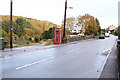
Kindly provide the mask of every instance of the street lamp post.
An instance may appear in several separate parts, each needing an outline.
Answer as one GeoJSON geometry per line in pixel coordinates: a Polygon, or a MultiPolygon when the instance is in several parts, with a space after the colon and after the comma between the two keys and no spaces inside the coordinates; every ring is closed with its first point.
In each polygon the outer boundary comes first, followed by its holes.
{"type": "Polygon", "coordinates": [[[64,18],[64,27],[63,36],[63,40],[65,37],[65,32],[66,20],[66,16],[67,4],[67,0],[65,2],[65,7],[64,18]]]}
{"type": "Polygon", "coordinates": [[[13,48],[12,41],[12,7],[13,1],[11,0],[10,3],[10,48],[12,49],[13,48]]]}

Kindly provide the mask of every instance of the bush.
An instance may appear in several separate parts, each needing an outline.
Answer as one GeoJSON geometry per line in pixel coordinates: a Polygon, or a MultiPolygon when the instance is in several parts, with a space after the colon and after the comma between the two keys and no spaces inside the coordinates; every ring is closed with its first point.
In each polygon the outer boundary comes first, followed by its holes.
{"type": "Polygon", "coordinates": [[[41,38],[40,36],[35,36],[35,41],[38,42],[42,39],[41,38]]]}
{"type": "Polygon", "coordinates": [[[53,39],[54,37],[54,28],[49,28],[51,29],[47,30],[43,33],[42,34],[42,38],[45,39],[53,39]]]}
{"type": "Polygon", "coordinates": [[[0,30],[0,37],[7,37],[8,35],[6,31],[2,30],[0,30]]]}

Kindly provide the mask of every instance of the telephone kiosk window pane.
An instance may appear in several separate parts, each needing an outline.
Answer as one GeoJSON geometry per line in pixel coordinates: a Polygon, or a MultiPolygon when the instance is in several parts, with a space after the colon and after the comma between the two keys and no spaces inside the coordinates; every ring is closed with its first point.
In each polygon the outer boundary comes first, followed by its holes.
{"type": "Polygon", "coordinates": [[[56,42],[58,42],[58,31],[56,31],[56,42]]]}

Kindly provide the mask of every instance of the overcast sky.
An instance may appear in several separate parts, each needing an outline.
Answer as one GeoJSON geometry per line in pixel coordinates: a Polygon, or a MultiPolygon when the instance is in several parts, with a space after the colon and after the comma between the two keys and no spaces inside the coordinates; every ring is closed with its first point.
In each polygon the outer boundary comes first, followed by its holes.
{"type": "MultiPolygon", "coordinates": [[[[22,16],[26,17],[33,18],[40,20],[47,20],[59,25],[61,25],[62,21],[64,17],[64,6],[65,0],[13,0],[13,15],[18,16],[22,16]]],[[[67,9],[67,17],[76,17],[80,15],[83,15],[87,13],[97,18],[98,18],[99,21],[102,28],[106,28],[110,25],[112,24],[116,26],[117,28],[118,22],[118,4],[119,0],[68,0],[68,7],[73,7],[73,9],[67,9]]],[[[3,15],[9,15],[10,9],[10,0],[0,0],[0,14],[3,15]]]]}

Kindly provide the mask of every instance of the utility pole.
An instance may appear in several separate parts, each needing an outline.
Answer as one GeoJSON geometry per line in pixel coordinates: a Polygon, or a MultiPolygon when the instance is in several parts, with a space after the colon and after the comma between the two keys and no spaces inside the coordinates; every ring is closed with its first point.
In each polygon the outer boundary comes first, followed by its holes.
{"type": "Polygon", "coordinates": [[[63,40],[65,37],[65,33],[66,21],[66,16],[67,4],[67,0],[65,2],[65,6],[64,19],[64,27],[63,36],[63,40]]]}
{"type": "Polygon", "coordinates": [[[10,48],[12,49],[13,48],[12,41],[12,4],[13,4],[12,0],[10,2],[10,48]]]}

